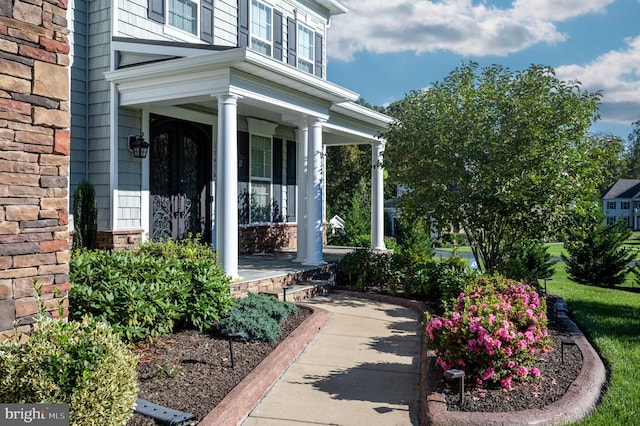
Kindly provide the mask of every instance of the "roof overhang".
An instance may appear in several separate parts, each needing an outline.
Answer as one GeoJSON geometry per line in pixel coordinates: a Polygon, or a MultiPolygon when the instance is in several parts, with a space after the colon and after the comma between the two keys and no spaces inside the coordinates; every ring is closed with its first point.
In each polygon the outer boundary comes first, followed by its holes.
{"type": "Polygon", "coordinates": [[[341,2],[334,0],[316,0],[316,2],[325,8],[329,11],[330,15],[335,15],[347,13],[348,9],[341,2]]]}

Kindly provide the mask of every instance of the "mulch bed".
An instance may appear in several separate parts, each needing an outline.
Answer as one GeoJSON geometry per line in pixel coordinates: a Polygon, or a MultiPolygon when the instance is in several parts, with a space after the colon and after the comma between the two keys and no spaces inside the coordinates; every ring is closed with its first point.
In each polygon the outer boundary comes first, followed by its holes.
{"type": "Polygon", "coordinates": [[[472,383],[465,387],[464,404],[460,406],[460,396],[458,384],[443,380],[443,389],[447,403],[447,410],[452,411],[479,412],[506,412],[545,407],[561,398],[572,383],[577,377],[582,367],[582,358],[581,351],[576,346],[564,345],[564,362],[561,351],[561,340],[571,340],[572,336],[563,329],[559,327],[555,320],[552,310],[554,299],[547,300],[548,312],[548,328],[549,334],[553,341],[553,350],[545,354],[537,356],[537,366],[541,372],[541,376],[528,382],[519,383],[514,380],[512,384],[512,389],[507,391],[499,386],[482,388],[478,388],[472,383]]]}
{"type": "MultiPolygon", "coordinates": [[[[205,416],[285,338],[303,322],[312,312],[309,308],[299,307],[298,312],[288,318],[282,326],[282,334],[278,341],[271,343],[255,343],[233,342],[234,368],[231,368],[229,341],[225,337],[210,333],[202,333],[192,330],[180,331],[153,342],[139,344],[135,351],[141,358],[137,368],[139,389],[138,397],[167,407],[194,414],[199,420],[205,416]]],[[[135,414],[128,423],[129,426],[142,425],[156,425],[151,418],[135,414]]]]}
{"type": "MultiPolygon", "coordinates": [[[[138,367],[139,397],[158,404],[194,414],[199,420],[205,416],[287,336],[311,314],[311,309],[301,308],[283,324],[281,338],[275,343],[233,343],[235,368],[231,368],[231,363],[228,339],[215,334],[184,330],[153,342],[139,345],[136,351],[141,357],[138,367]]],[[[507,391],[499,387],[476,388],[473,384],[466,383],[464,406],[459,406],[459,384],[443,381],[441,391],[445,394],[448,410],[455,411],[490,412],[502,412],[544,407],[561,398],[577,376],[582,366],[582,356],[577,346],[566,346],[562,363],[560,340],[572,338],[566,331],[559,329],[551,313],[549,319],[549,333],[554,343],[553,350],[537,357],[542,376],[527,383],[512,382],[512,390],[507,391]]],[[[152,419],[137,414],[129,421],[128,426],[155,425],[152,419]]]]}

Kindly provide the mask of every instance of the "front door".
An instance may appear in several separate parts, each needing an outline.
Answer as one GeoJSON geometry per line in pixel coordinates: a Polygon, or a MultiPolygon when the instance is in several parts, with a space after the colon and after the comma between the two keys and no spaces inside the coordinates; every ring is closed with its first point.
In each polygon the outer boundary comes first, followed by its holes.
{"type": "Polygon", "coordinates": [[[198,234],[206,241],[210,241],[211,223],[211,199],[210,195],[212,131],[210,126],[151,114],[150,121],[150,184],[152,221],[151,230],[151,238],[156,241],[169,238],[174,239],[181,239],[198,234]]]}

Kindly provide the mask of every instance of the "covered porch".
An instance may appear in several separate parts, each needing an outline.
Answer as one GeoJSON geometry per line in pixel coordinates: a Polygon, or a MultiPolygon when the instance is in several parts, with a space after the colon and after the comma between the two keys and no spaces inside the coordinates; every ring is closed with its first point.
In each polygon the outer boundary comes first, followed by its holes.
{"type": "MultiPolygon", "coordinates": [[[[293,166],[284,170],[295,175],[295,183],[287,197],[295,198],[288,215],[295,218],[296,232],[295,259],[287,259],[299,267],[320,267],[332,258],[323,248],[325,224],[325,165],[326,147],[332,145],[367,144],[372,145],[372,212],[371,237],[373,249],[385,250],[383,222],[383,180],[382,157],[385,142],[379,136],[391,122],[390,117],[357,104],[358,95],[346,89],[261,55],[245,48],[236,48],[206,53],[195,49],[190,56],[159,60],[151,64],[130,65],[104,74],[112,86],[116,98],[112,129],[124,128],[114,139],[114,152],[127,137],[128,130],[117,122],[134,111],[140,118],[140,127],[145,134],[152,134],[149,117],[159,113],[184,120],[196,121],[211,126],[211,166],[208,201],[208,232],[224,269],[236,282],[243,283],[258,272],[240,261],[245,257],[239,255],[239,196],[238,185],[244,159],[239,151],[239,122],[246,123],[246,133],[274,137],[279,132],[291,132],[294,153],[286,150],[286,155],[295,155],[293,166]]],[[[153,226],[149,194],[151,174],[148,158],[141,163],[141,227],[147,235],[153,226]]],[[[117,216],[119,208],[117,169],[122,163],[116,156],[112,213],[117,216]]],[[[122,52],[149,50],[149,43],[119,42],[122,52]]],[[[266,258],[270,255],[254,255],[255,259],[266,258]]]]}

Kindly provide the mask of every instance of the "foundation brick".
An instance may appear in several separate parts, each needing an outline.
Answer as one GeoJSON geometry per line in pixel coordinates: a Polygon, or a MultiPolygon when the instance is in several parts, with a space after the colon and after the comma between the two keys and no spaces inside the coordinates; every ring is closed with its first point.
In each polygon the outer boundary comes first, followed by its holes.
{"type": "Polygon", "coordinates": [[[70,116],[68,112],[43,108],[39,107],[34,107],[33,116],[33,124],[38,125],[42,125],[49,126],[53,128],[66,128],[70,127],[70,116]]]}
{"type": "Polygon", "coordinates": [[[0,330],[9,330],[13,329],[14,322],[16,318],[15,311],[15,299],[8,299],[6,300],[0,300],[0,330]]]}
{"type": "MultiPolygon", "coordinates": [[[[31,89],[31,82],[28,80],[8,75],[0,74],[0,89],[5,90],[8,92],[26,93],[30,93],[31,89]]],[[[10,117],[6,118],[13,122],[10,117]]]]}
{"type": "Polygon", "coordinates": [[[31,67],[25,65],[17,62],[4,59],[0,59],[0,68],[4,74],[24,79],[30,80],[32,77],[32,71],[31,67]]]}
{"type": "Polygon", "coordinates": [[[70,154],[70,130],[56,130],[55,135],[54,149],[54,153],[66,155],[70,154]]]}
{"type": "Polygon", "coordinates": [[[28,297],[15,300],[15,317],[18,318],[30,315],[36,314],[38,311],[38,305],[36,301],[35,297],[28,297]]]}
{"type": "Polygon", "coordinates": [[[23,56],[37,60],[54,64],[56,63],[57,57],[55,53],[49,52],[43,49],[36,48],[26,45],[18,45],[18,53],[23,56]]]}
{"type": "MultiPolygon", "coordinates": [[[[69,86],[66,67],[56,65],[54,60],[53,64],[37,61],[34,65],[34,75],[33,94],[59,100],[69,100],[69,86]]],[[[58,127],[69,127],[68,125],[58,127]]]]}
{"type": "Polygon", "coordinates": [[[21,278],[35,276],[37,275],[37,268],[22,268],[20,269],[16,269],[0,270],[0,279],[9,278],[21,278]]]}
{"type": "MultiPolygon", "coordinates": [[[[49,253],[43,254],[34,254],[14,256],[14,267],[19,268],[25,268],[29,267],[54,264],[56,261],[55,254],[49,253]]],[[[39,252],[39,246],[38,249],[39,252]]]]}
{"type": "Polygon", "coordinates": [[[5,299],[10,299],[14,297],[14,292],[13,287],[12,280],[8,279],[3,279],[5,280],[0,280],[0,300],[5,299]]]}
{"type": "MultiPolygon", "coordinates": [[[[24,255],[36,253],[40,253],[40,247],[39,243],[35,242],[24,242],[22,243],[6,244],[0,245],[0,256],[9,256],[24,255]]],[[[14,257],[14,266],[16,260],[14,257]]],[[[33,266],[31,265],[22,265],[25,266],[33,266]]]]}
{"type": "MultiPolygon", "coordinates": [[[[40,242],[40,253],[46,253],[63,252],[69,249],[69,245],[67,240],[52,240],[50,241],[44,241],[40,242]]],[[[58,263],[61,259],[57,259],[58,263]]],[[[67,261],[69,260],[67,257],[67,261]]],[[[62,254],[64,253],[59,253],[62,254]]]]}
{"type": "Polygon", "coordinates": [[[39,216],[40,209],[38,206],[30,205],[16,205],[12,206],[6,206],[6,219],[10,221],[37,220],[39,216]]]}

